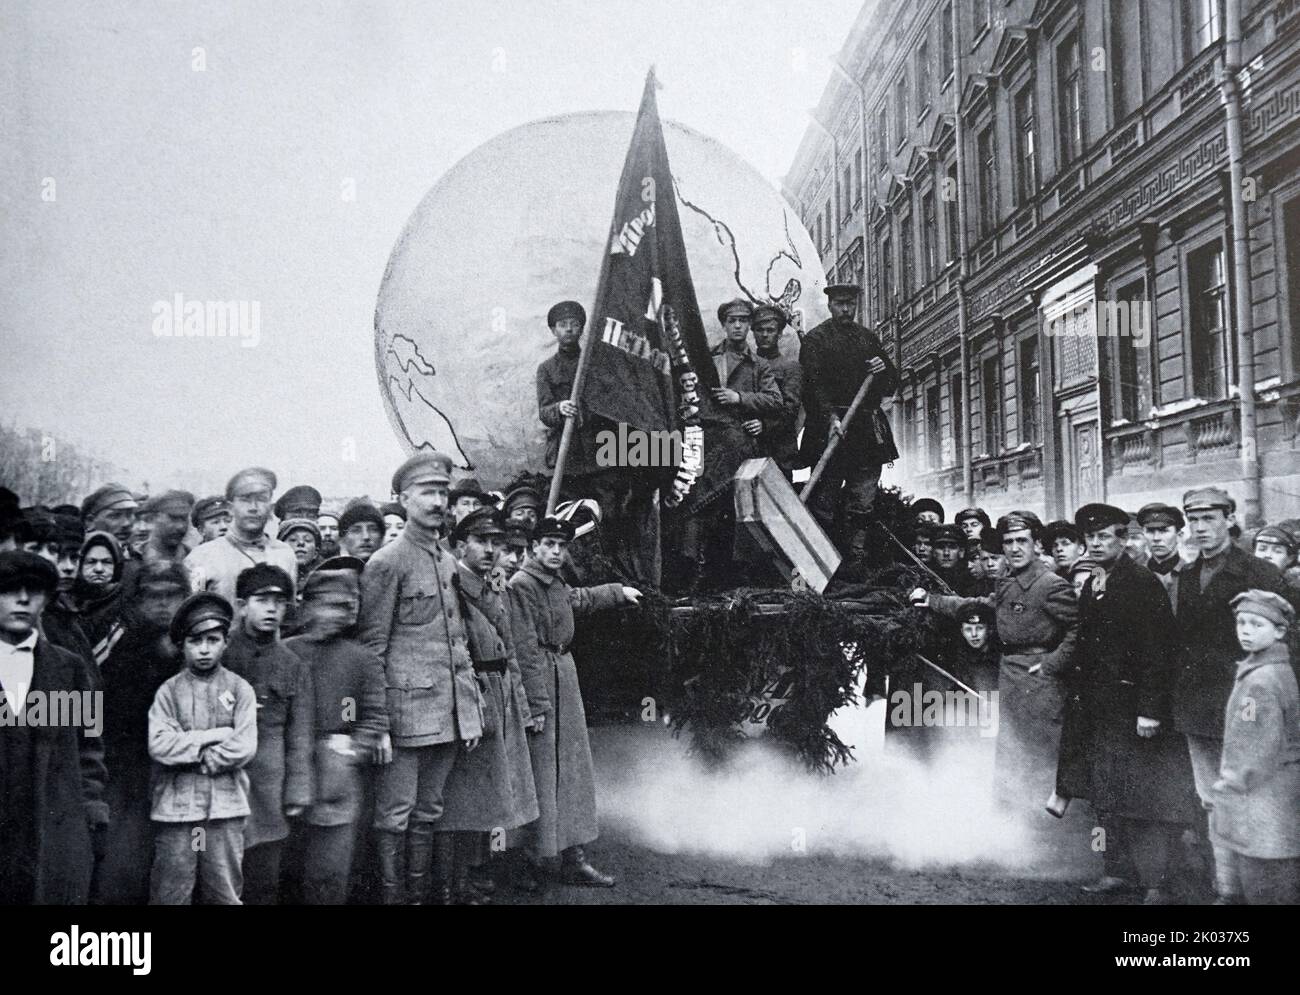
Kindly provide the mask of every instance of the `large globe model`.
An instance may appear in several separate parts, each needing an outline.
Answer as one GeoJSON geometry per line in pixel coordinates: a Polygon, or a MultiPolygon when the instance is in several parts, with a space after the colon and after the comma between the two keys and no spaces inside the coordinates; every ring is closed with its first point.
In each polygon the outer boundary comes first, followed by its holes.
{"type": "MultiPolygon", "coordinates": [[[[375,325],[377,371],[387,413],[406,451],[440,449],[493,487],[524,469],[544,469],[544,429],[536,415],[535,368],[555,347],[544,318],[551,304],[572,297],[591,309],[613,211],[616,189],[636,116],[631,112],[591,112],[538,120],[499,135],[464,157],[433,186],[413,214],[392,253],[378,296],[375,325]]],[[[721,144],[680,124],[663,123],[693,280],[711,342],[722,337],[714,315],[718,303],[740,296],[758,301],[783,300],[806,331],[825,318],[824,277],[814,245],[793,209],[758,172],[721,144]]],[[[782,340],[783,351],[798,353],[797,333],[790,328],[782,340]]]]}

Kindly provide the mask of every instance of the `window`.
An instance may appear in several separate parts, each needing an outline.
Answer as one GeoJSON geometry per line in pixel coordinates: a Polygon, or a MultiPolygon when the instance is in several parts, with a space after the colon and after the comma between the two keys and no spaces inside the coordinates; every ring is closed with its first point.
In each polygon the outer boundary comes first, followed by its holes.
{"type": "Polygon", "coordinates": [[[820,213],[815,217],[812,234],[814,238],[815,246],[820,254],[822,250],[823,241],[822,220],[820,213]]]}
{"type": "Polygon", "coordinates": [[[1289,380],[1300,377],[1300,197],[1294,197],[1283,206],[1283,235],[1285,243],[1286,271],[1285,275],[1289,322],[1289,338],[1291,365],[1289,380]]]}
{"type": "Polygon", "coordinates": [[[1001,357],[996,354],[983,360],[981,366],[982,427],[983,433],[982,449],[986,455],[998,455],[1003,448],[1002,437],[1001,374],[1001,357]]]}
{"type": "Polygon", "coordinates": [[[949,384],[951,417],[949,431],[952,441],[952,458],[947,461],[949,465],[962,462],[961,455],[961,441],[964,431],[964,423],[962,401],[962,378],[959,372],[951,375],[949,384]]]}
{"type": "Polygon", "coordinates": [[[909,398],[904,401],[903,410],[904,457],[910,462],[914,461],[917,454],[916,419],[916,402],[914,398],[909,398]]]}
{"type": "Polygon", "coordinates": [[[892,313],[895,288],[891,238],[887,229],[882,236],[880,245],[881,261],[880,273],[881,277],[881,297],[883,310],[886,315],[892,313]]]}
{"type": "Polygon", "coordinates": [[[1020,341],[1019,351],[1020,364],[1019,368],[1021,441],[1037,445],[1041,440],[1040,421],[1041,388],[1038,340],[1035,335],[1020,341]]]}
{"type": "Polygon", "coordinates": [[[897,147],[902,145],[908,132],[907,108],[908,104],[907,97],[907,76],[905,68],[900,74],[895,84],[895,142],[897,147]]]}
{"type": "Polygon", "coordinates": [[[940,411],[940,389],[937,383],[932,386],[928,386],[925,392],[926,418],[927,460],[928,467],[933,470],[941,468],[942,446],[940,411]]]}
{"type": "Polygon", "coordinates": [[[875,133],[875,146],[874,157],[878,171],[885,171],[889,166],[888,115],[886,105],[882,103],[878,109],[875,133]]]}
{"type": "Polygon", "coordinates": [[[859,148],[856,152],[854,161],[855,173],[854,196],[853,203],[856,204],[861,202],[863,198],[863,149],[859,148]]]}
{"type": "Polygon", "coordinates": [[[959,258],[959,237],[960,231],[958,213],[960,206],[958,194],[957,167],[955,160],[947,165],[944,196],[945,202],[945,222],[947,245],[947,259],[950,264],[959,258]]]}
{"type": "Polygon", "coordinates": [[[914,291],[914,270],[915,264],[913,222],[911,211],[900,214],[899,223],[899,264],[900,296],[905,301],[911,297],[914,291]]]}
{"type": "Polygon", "coordinates": [[[931,79],[930,61],[928,43],[928,39],[921,42],[916,53],[916,105],[918,109],[918,117],[929,107],[930,101],[931,79]]]}
{"type": "Polygon", "coordinates": [[[952,7],[951,0],[940,8],[940,59],[939,78],[946,80],[953,72],[953,44],[952,21],[952,7]]]}
{"type": "Polygon", "coordinates": [[[1219,13],[1219,0],[1183,0],[1184,53],[1186,58],[1192,58],[1219,40],[1221,33],[1221,23],[1219,13]]]}
{"type": "Polygon", "coordinates": [[[833,227],[832,210],[832,202],[829,196],[824,205],[823,242],[821,248],[823,252],[828,251],[831,247],[833,227]]]}
{"type": "Polygon", "coordinates": [[[1206,399],[1225,398],[1231,374],[1227,317],[1224,255],[1221,242],[1215,241],[1193,252],[1188,257],[1188,312],[1191,318],[1191,338],[1193,389],[1194,396],[1206,399]]]}
{"type": "Polygon", "coordinates": [[[1025,86],[1014,96],[1015,137],[1017,144],[1015,170],[1015,180],[1017,203],[1022,206],[1032,201],[1037,191],[1036,145],[1033,94],[1032,83],[1025,86]]]}
{"type": "Polygon", "coordinates": [[[842,199],[843,207],[841,213],[841,218],[846,219],[852,214],[853,204],[853,167],[851,161],[844,166],[842,193],[842,199]]]}
{"type": "Polygon", "coordinates": [[[922,194],[921,203],[922,207],[923,267],[924,281],[928,284],[936,278],[939,272],[938,257],[938,237],[934,191],[930,189],[922,194]]]}
{"type": "Polygon", "coordinates": [[[1060,148],[1061,165],[1067,165],[1079,157],[1082,151],[1082,125],[1080,57],[1077,35],[1072,31],[1057,48],[1057,69],[1060,148]]]}
{"type": "Polygon", "coordinates": [[[993,127],[991,123],[980,131],[977,137],[978,188],[981,236],[988,235],[997,225],[996,173],[997,168],[993,127]]]}
{"type": "Polygon", "coordinates": [[[1114,123],[1122,120],[1142,102],[1140,55],[1142,51],[1142,10],[1131,0],[1110,0],[1109,14],[1110,30],[1110,67],[1114,123]]]}
{"type": "Polygon", "coordinates": [[[1134,322],[1138,321],[1151,331],[1151,320],[1139,312],[1148,306],[1144,282],[1140,280],[1121,288],[1115,296],[1116,310],[1108,315],[1108,323],[1113,326],[1105,330],[1114,345],[1114,358],[1110,364],[1109,375],[1114,420],[1141,421],[1141,397],[1138,371],[1139,367],[1138,340],[1135,335],[1134,322]],[[1115,321],[1123,321],[1123,326],[1115,326],[1115,321]]]}

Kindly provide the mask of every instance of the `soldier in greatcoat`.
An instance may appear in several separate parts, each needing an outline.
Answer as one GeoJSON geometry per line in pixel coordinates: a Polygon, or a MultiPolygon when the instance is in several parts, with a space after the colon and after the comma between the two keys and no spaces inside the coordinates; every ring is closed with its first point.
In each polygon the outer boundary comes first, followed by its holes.
{"type": "Polygon", "coordinates": [[[560,576],[565,549],[574,534],[571,522],[548,517],[540,521],[532,541],[532,554],[509,582],[511,626],[532,721],[531,757],[540,814],[532,843],[534,859],[561,857],[561,880],[570,884],[612,887],[615,879],[598,871],[586,859],[584,847],[598,837],[593,763],[575,662],[569,650],[574,633],[574,615],[636,602],[641,598],[638,589],[613,583],[573,589],[560,576]]]}

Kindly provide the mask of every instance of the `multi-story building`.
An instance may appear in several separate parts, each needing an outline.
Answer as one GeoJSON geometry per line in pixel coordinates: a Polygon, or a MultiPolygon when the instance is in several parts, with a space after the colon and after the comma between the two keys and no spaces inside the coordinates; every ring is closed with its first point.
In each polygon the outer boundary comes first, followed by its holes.
{"type": "Polygon", "coordinates": [[[1152,499],[1176,500],[1188,486],[1216,481],[1271,520],[1300,514],[1300,0],[882,0],[864,5],[784,182],[814,239],[829,277],[864,284],[864,315],[894,351],[904,378],[894,417],[909,489],[958,505],[970,500],[994,512],[1025,506],[1058,517],[1089,501],[1104,500],[1132,509],[1152,499]],[[1237,48],[1229,36],[1239,23],[1241,72],[1224,71],[1237,48]],[[1240,148],[1239,181],[1229,163],[1240,148]]]}

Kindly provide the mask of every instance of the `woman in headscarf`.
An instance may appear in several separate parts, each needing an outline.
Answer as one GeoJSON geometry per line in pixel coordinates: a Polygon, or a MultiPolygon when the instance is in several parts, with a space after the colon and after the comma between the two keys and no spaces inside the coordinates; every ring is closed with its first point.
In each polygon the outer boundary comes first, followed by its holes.
{"type": "Polygon", "coordinates": [[[120,590],[125,559],[122,549],[115,537],[108,533],[97,531],[89,534],[82,545],[76,577],[73,583],[72,593],[80,613],[82,629],[91,646],[95,661],[102,666],[122,631],[120,590]]]}

